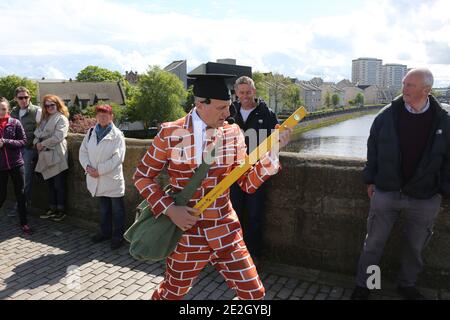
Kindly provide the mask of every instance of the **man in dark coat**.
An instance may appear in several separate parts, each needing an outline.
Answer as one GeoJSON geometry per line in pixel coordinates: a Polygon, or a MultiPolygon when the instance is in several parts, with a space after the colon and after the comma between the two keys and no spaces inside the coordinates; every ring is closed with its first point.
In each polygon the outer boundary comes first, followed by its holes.
{"type": "MultiPolygon", "coordinates": [[[[245,76],[238,79],[235,84],[235,91],[238,99],[230,106],[230,116],[227,122],[239,124],[240,129],[244,131],[248,154],[254,150],[261,142],[272,133],[272,131],[278,123],[277,117],[273,111],[269,109],[264,101],[256,98],[256,88],[254,82],[251,78],[245,76]]],[[[243,227],[245,241],[252,256],[257,262],[260,257],[261,253],[262,227],[264,217],[266,192],[266,186],[264,183],[254,194],[248,194],[242,191],[235,183],[231,188],[231,199],[233,207],[237,213],[243,227]]]]}
{"type": "Polygon", "coordinates": [[[370,271],[379,264],[387,238],[401,211],[405,214],[404,236],[405,243],[401,258],[401,266],[398,282],[398,291],[407,300],[425,299],[416,287],[417,278],[423,267],[422,252],[432,236],[434,223],[439,211],[442,197],[450,195],[450,117],[431,94],[433,83],[433,75],[428,69],[412,69],[403,80],[403,95],[396,99],[379,113],[373,123],[368,141],[367,162],[363,172],[370,200],[370,208],[367,225],[367,235],[359,262],[357,276],[357,285],[352,295],[352,299],[368,299],[370,291],[373,287],[371,282],[370,271]]]}

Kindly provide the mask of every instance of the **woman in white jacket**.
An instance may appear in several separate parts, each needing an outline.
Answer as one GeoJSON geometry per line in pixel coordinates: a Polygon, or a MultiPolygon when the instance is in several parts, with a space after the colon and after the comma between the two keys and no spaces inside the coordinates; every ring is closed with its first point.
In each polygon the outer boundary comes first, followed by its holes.
{"type": "Polygon", "coordinates": [[[96,243],[111,239],[111,247],[113,250],[119,248],[123,242],[124,225],[125,215],[124,205],[125,183],[123,173],[123,163],[125,156],[125,141],[123,133],[114,125],[112,109],[109,105],[96,106],[96,113],[97,125],[89,130],[82,143],[79,152],[79,160],[86,173],[87,187],[93,197],[98,197],[100,202],[101,224],[101,231],[93,237],[92,241],[96,243]]]}

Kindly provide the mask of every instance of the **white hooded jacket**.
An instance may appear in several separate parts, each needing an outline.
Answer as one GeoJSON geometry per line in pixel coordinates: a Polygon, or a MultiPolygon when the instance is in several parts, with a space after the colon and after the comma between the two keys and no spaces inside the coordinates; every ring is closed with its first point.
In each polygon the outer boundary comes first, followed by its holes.
{"type": "Polygon", "coordinates": [[[88,165],[96,169],[100,175],[97,179],[86,174],[87,187],[93,197],[109,197],[116,198],[124,196],[125,192],[125,183],[123,173],[123,163],[126,151],[124,134],[112,123],[112,129],[97,145],[97,137],[95,128],[90,129],[84,138],[79,151],[79,160],[85,171],[88,165]],[[92,131],[89,138],[89,132],[92,131]]]}

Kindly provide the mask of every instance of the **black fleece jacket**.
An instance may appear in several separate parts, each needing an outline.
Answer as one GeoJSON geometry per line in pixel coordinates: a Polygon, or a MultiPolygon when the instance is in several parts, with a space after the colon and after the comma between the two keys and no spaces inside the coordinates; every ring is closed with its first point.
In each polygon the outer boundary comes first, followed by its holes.
{"type": "Polygon", "coordinates": [[[366,184],[375,184],[377,188],[386,191],[400,191],[406,195],[420,199],[428,199],[439,193],[446,197],[450,197],[450,118],[448,114],[434,97],[430,96],[430,108],[434,108],[434,114],[426,145],[414,172],[411,178],[405,181],[402,165],[402,155],[399,136],[399,115],[401,108],[405,108],[403,97],[399,97],[379,112],[372,125],[368,142],[367,162],[363,171],[363,179],[366,184]]]}

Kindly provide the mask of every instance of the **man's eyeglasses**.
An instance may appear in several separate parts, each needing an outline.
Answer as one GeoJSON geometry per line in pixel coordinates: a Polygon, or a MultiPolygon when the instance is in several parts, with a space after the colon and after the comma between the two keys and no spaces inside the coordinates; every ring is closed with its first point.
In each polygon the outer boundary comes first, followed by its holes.
{"type": "Polygon", "coordinates": [[[19,100],[26,100],[30,98],[29,96],[20,96],[16,98],[19,100]]]}
{"type": "Polygon", "coordinates": [[[46,109],[47,108],[55,107],[57,105],[54,103],[50,103],[52,104],[46,104],[44,105],[46,109]]]}

